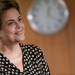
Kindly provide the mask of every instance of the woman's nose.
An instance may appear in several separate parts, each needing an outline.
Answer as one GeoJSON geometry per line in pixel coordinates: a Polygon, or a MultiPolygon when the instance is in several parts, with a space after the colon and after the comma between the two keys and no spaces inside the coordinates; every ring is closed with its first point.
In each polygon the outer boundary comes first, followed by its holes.
{"type": "Polygon", "coordinates": [[[16,26],[17,29],[20,29],[21,28],[21,24],[19,23],[17,23],[16,26]]]}

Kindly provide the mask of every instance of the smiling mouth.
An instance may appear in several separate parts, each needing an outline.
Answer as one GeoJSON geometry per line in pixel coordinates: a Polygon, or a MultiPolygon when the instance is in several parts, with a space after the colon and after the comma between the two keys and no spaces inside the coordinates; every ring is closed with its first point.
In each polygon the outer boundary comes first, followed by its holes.
{"type": "Polygon", "coordinates": [[[14,33],[18,35],[23,33],[23,30],[22,29],[21,31],[14,33]]]}

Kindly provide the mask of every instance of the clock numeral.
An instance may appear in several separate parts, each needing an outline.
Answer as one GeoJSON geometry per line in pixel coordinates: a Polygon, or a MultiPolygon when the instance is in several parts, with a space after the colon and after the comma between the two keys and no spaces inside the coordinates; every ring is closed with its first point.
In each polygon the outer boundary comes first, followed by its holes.
{"type": "Polygon", "coordinates": [[[38,27],[40,30],[45,29],[43,27],[45,26],[43,24],[39,24],[38,27]]]}
{"type": "Polygon", "coordinates": [[[35,12],[32,13],[33,17],[34,18],[38,17],[37,16],[35,12]]]}
{"type": "Polygon", "coordinates": [[[57,28],[59,27],[58,24],[54,24],[54,27],[57,28]]]}
{"type": "Polygon", "coordinates": [[[64,16],[64,8],[60,5],[59,7],[59,4],[57,8],[58,10],[60,15],[63,16],[64,16]]]}
{"type": "Polygon", "coordinates": [[[34,22],[37,26],[39,23],[39,21],[34,19],[34,22]]]}
{"type": "Polygon", "coordinates": [[[57,4],[57,9],[60,10],[64,9],[63,8],[60,4],[58,6],[57,4]]]}
{"type": "Polygon", "coordinates": [[[63,24],[63,16],[55,17],[51,15],[51,18],[61,24],[62,22],[63,24]]]}
{"type": "Polygon", "coordinates": [[[62,19],[58,19],[59,24],[60,23],[63,23],[63,20],[62,19]]]}
{"type": "Polygon", "coordinates": [[[41,0],[36,0],[36,1],[35,5],[40,7],[41,4],[41,0]]]}
{"type": "Polygon", "coordinates": [[[35,6],[35,8],[33,5],[32,12],[37,12],[38,11],[38,7],[35,6]]]}
{"type": "Polygon", "coordinates": [[[47,30],[51,30],[51,27],[49,26],[47,26],[47,30]]]}
{"type": "Polygon", "coordinates": [[[44,1],[47,5],[50,1],[51,0],[44,0],[44,1]]]}
{"type": "Polygon", "coordinates": [[[62,10],[60,13],[60,16],[64,17],[64,12],[62,10]]]}

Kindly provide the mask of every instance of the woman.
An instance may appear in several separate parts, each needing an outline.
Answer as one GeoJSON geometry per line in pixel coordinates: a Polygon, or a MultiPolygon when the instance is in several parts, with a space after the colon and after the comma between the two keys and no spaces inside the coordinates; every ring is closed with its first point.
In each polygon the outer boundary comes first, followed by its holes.
{"type": "Polygon", "coordinates": [[[24,32],[24,23],[22,21],[21,17],[20,6],[17,0],[0,0],[0,75],[3,75],[1,74],[6,75],[50,75],[50,72],[46,61],[42,51],[41,50],[41,49],[36,46],[32,45],[26,45],[19,43],[25,39],[24,32]]]}

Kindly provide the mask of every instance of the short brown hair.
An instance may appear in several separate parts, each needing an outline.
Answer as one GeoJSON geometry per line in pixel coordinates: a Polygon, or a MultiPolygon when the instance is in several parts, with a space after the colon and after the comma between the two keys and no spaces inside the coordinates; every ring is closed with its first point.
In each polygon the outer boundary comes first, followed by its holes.
{"type": "Polygon", "coordinates": [[[16,8],[21,15],[20,6],[20,5],[18,1],[19,0],[0,0],[0,31],[1,29],[2,19],[4,15],[4,14],[8,9],[12,8],[16,8]]]}

